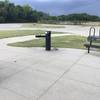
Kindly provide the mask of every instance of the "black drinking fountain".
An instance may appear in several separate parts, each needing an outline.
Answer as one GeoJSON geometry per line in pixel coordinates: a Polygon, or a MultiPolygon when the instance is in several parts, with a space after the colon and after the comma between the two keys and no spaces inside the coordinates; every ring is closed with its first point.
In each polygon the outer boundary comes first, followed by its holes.
{"type": "Polygon", "coordinates": [[[46,33],[45,31],[45,35],[37,35],[34,37],[39,38],[45,38],[45,47],[46,51],[50,51],[51,49],[51,31],[47,31],[46,33]]]}

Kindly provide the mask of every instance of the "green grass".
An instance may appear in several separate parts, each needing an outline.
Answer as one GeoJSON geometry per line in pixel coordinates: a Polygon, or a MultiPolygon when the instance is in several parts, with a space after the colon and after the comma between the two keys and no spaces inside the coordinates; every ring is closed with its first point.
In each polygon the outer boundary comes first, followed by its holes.
{"type": "Polygon", "coordinates": [[[0,39],[5,38],[13,37],[24,36],[38,34],[42,34],[46,31],[34,30],[12,30],[8,31],[0,31],[0,39]]]}
{"type": "Polygon", "coordinates": [[[65,26],[63,25],[50,24],[40,24],[34,23],[31,23],[27,24],[23,24],[22,27],[27,28],[65,28],[65,26]]]}
{"type": "MultiPolygon", "coordinates": [[[[35,35],[40,34],[44,34],[46,32],[42,30],[9,30],[7,31],[0,31],[0,39],[5,38],[15,37],[22,36],[35,35]]],[[[52,32],[52,34],[63,34],[65,33],[59,32],[52,32]]]]}
{"type": "MultiPolygon", "coordinates": [[[[75,48],[82,49],[85,47],[83,46],[85,39],[86,41],[86,38],[81,36],[75,36],[69,35],[71,36],[67,36],[55,37],[52,38],[52,47],[68,48],[75,48]]],[[[45,45],[45,40],[43,39],[37,39],[35,40],[27,41],[23,42],[19,42],[11,44],[7,44],[11,46],[24,47],[44,47],[45,45]]]]}

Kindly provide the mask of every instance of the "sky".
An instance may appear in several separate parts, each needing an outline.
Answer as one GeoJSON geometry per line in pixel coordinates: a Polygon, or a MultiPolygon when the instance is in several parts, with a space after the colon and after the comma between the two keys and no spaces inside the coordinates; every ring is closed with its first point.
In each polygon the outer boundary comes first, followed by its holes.
{"type": "Polygon", "coordinates": [[[78,13],[85,13],[85,12],[90,14],[99,15],[100,17],[100,0],[10,0],[10,2],[12,2],[16,4],[16,5],[18,4],[23,5],[28,4],[35,10],[42,11],[47,13],[51,15],[60,15],[64,14],[67,15],[65,14],[78,13]]]}

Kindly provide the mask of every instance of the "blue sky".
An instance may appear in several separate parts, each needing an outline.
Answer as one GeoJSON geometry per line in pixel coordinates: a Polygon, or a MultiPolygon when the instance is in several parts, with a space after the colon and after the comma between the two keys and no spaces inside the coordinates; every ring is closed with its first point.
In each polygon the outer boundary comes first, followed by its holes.
{"type": "Polygon", "coordinates": [[[33,9],[41,11],[48,13],[52,15],[59,15],[63,14],[78,13],[83,13],[85,12],[90,14],[99,15],[100,17],[100,0],[10,0],[10,1],[15,3],[16,4],[24,5],[25,4],[30,4],[28,5],[32,6],[33,9]]]}

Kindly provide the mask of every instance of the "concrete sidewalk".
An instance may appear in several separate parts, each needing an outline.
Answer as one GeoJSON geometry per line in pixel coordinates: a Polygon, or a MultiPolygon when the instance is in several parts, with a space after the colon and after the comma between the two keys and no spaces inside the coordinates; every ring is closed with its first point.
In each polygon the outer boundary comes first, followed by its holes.
{"type": "Polygon", "coordinates": [[[30,36],[28,38],[26,37],[19,38],[21,37],[0,40],[0,100],[100,100],[100,52],[97,52],[91,51],[90,55],[89,53],[88,55],[86,50],[72,49],[62,49],[56,50],[58,51],[53,50],[49,52],[45,51],[44,48],[27,48],[9,47],[5,45],[8,43],[17,42],[17,40],[22,41],[34,38],[30,36]]]}
{"type": "Polygon", "coordinates": [[[5,50],[7,49],[2,50],[1,48],[0,53],[1,51],[0,58],[0,99],[3,100],[100,100],[100,53],[95,52],[91,52],[91,54],[87,54],[87,51],[82,50],[70,49],[60,49],[57,51],[53,51],[47,52],[42,48],[11,48],[13,49],[5,50]]]}

